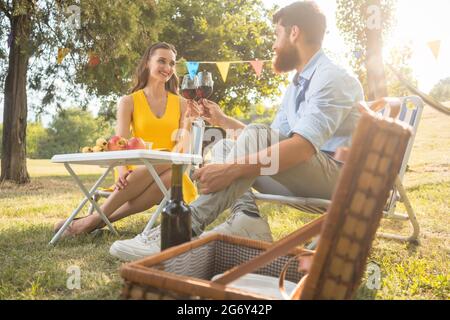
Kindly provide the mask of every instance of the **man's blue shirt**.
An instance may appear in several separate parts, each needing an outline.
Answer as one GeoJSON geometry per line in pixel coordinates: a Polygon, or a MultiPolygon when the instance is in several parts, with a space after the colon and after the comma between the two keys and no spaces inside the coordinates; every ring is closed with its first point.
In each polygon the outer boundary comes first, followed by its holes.
{"type": "Polygon", "coordinates": [[[350,146],[351,137],[360,116],[358,109],[354,106],[356,102],[364,99],[362,86],[356,78],[330,60],[320,49],[310,60],[300,74],[296,75],[288,87],[279,110],[271,126],[272,129],[279,130],[281,134],[289,137],[295,133],[300,135],[311,143],[317,151],[335,152],[338,147],[350,146]]]}

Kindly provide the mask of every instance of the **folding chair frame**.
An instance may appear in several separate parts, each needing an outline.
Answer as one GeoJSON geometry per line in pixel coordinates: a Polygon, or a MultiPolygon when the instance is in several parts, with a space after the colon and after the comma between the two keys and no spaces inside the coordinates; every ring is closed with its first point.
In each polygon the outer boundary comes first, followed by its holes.
{"type": "MultiPolygon", "coordinates": [[[[422,114],[424,105],[422,100],[416,96],[408,96],[401,99],[398,103],[403,109],[407,107],[407,103],[413,103],[417,111],[416,111],[413,125],[409,124],[412,128],[412,133],[405,152],[401,168],[395,180],[394,186],[384,212],[384,218],[396,220],[407,221],[411,224],[412,230],[411,234],[406,236],[392,233],[378,233],[379,236],[384,238],[402,241],[406,241],[418,244],[418,239],[420,232],[420,227],[413,208],[402,183],[402,180],[407,168],[408,161],[413,147],[415,137],[422,114]],[[407,214],[399,214],[395,213],[397,201],[402,202],[405,206],[407,214]]],[[[256,200],[280,204],[284,205],[288,205],[302,211],[310,213],[317,213],[322,214],[326,211],[331,202],[331,200],[310,198],[294,197],[255,193],[256,200]]],[[[380,113],[390,112],[391,107],[390,103],[398,98],[385,98],[383,108],[380,113]]]]}

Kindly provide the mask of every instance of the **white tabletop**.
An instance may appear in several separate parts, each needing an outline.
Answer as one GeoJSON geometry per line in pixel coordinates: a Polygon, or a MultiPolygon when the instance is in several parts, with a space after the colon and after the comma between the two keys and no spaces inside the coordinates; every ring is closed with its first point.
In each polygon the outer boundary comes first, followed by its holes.
{"type": "Polygon", "coordinates": [[[177,164],[199,164],[203,161],[201,156],[193,154],[176,153],[164,151],[148,150],[139,149],[137,150],[114,151],[87,153],[61,154],[52,157],[51,161],[55,163],[66,163],[90,165],[108,166],[112,165],[116,166],[121,165],[143,165],[142,159],[147,159],[152,165],[176,163],[177,164]]]}

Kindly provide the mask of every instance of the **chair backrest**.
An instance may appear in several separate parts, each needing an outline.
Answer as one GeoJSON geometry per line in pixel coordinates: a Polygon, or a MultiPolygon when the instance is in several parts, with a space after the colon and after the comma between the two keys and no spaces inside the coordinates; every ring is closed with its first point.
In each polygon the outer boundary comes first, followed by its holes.
{"type": "Polygon", "coordinates": [[[206,155],[211,148],[219,141],[223,139],[226,139],[226,132],[223,128],[219,127],[217,127],[207,126],[205,129],[203,139],[203,155],[206,155]]]}
{"type": "Polygon", "coordinates": [[[190,153],[192,154],[201,155],[202,157],[203,147],[202,149],[203,144],[203,140],[205,129],[205,123],[203,119],[199,118],[198,118],[193,121],[192,125],[191,134],[191,138],[190,153]]]}
{"type": "Polygon", "coordinates": [[[409,127],[400,122],[367,114],[363,114],[354,135],[353,142],[348,159],[345,163],[338,181],[327,216],[322,227],[319,243],[312,264],[310,272],[302,284],[301,288],[294,297],[304,299],[348,299],[352,298],[362,278],[371,245],[382,216],[383,209],[396,176],[399,171],[404,153],[411,135],[409,127]]]}
{"type": "Polygon", "coordinates": [[[397,104],[397,100],[399,105],[399,109],[395,118],[411,126],[412,130],[412,134],[406,150],[404,156],[403,160],[402,165],[399,171],[399,176],[402,180],[407,167],[407,166],[414,142],[415,136],[419,125],[423,110],[424,106],[423,100],[417,96],[407,96],[400,98],[385,98],[386,106],[380,110],[377,110],[378,113],[384,116],[389,116],[392,110],[393,106],[397,104]]]}

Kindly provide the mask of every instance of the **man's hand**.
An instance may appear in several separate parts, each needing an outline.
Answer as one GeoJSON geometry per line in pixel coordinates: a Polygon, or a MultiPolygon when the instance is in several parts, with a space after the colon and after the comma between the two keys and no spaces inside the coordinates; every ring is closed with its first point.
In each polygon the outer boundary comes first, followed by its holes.
{"type": "Polygon", "coordinates": [[[214,126],[222,126],[225,119],[226,119],[226,115],[225,114],[217,104],[208,100],[204,99],[203,98],[200,102],[200,103],[203,108],[203,113],[201,114],[204,119],[214,126]]]}
{"type": "Polygon", "coordinates": [[[216,192],[224,189],[230,185],[234,180],[238,178],[238,174],[236,170],[234,170],[232,164],[209,164],[195,171],[193,175],[193,179],[199,181],[200,185],[200,189],[199,190],[201,194],[206,194],[216,192]]]}
{"type": "Polygon", "coordinates": [[[199,103],[202,112],[201,116],[209,123],[214,126],[218,126],[227,129],[239,130],[244,128],[245,124],[237,120],[227,116],[217,104],[206,99],[202,99],[199,103]]]}

